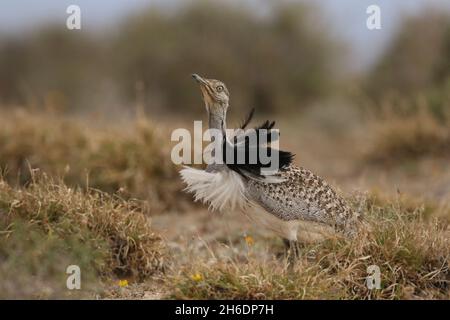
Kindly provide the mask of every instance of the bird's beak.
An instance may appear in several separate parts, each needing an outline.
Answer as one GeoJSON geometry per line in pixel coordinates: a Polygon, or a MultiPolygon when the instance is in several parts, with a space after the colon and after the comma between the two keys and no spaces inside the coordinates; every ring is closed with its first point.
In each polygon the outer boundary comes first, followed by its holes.
{"type": "Polygon", "coordinates": [[[197,74],[192,74],[192,77],[199,83],[201,92],[202,92],[203,98],[207,107],[207,111],[208,109],[208,105],[212,103],[213,101],[213,99],[210,92],[211,90],[209,82],[197,74]]]}
{"type": "Polygon", "coordinates": [[[192,74],[192,76],[199,84],[207,86],[205,85],[208,85],[208,82],[200,76],[197,74],[192,74]]]}

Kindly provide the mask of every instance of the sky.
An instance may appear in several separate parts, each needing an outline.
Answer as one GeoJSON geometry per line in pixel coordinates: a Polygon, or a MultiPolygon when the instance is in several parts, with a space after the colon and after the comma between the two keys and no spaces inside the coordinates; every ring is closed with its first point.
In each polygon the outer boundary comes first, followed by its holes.
{"type": "MultiPolygon", "coordinates": [[[[368,68],[383,51],[396,31],[404,16],[418,13],[431,7],[450,12],[450,0],[298,0],[302,2],[313,4],[318,7],[319,16],[327,25],[331,33],[349,45],[352,60],[351,67],[357,70],[368,68]],[[375,4],[381,8],[381,30],[368,30],[366,26],[366,20],[368,16],[366,12],[367,6],[375,4]]],[[[20,34],[37,28],[50,22],[65,24],[67,16],[66,10],[69,5],[74,4],[80,6],[82,15],[82,29],[103,30],[114,26],[127,16],[148,6],[164,7],[169,9],[189,0],[49,0],[1,0],[0,7],[0,34],[20,34]]],[[[271,0],[246,0],[250,5],[259,9],[263,8],[271,0]]],[[[243,1],[233,0],[228,0],[228,2],[238,3],[243,1]]]]}

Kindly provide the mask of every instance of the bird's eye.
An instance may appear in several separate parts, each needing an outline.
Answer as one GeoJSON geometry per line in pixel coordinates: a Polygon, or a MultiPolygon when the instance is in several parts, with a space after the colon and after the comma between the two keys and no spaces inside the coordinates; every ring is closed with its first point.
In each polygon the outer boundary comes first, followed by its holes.
{"type": "Polygon", "coordinates": [[[221,85],[220,85],[216,87],[216,90],[219,92],[223,91],[224,87],[221,85]]]}

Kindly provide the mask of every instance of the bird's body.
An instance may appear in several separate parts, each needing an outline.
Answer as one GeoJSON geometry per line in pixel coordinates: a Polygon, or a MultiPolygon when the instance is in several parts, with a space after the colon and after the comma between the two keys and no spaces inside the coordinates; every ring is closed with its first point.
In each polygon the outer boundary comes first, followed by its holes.
{"type": "MultiPolygon", "coordinates": [[[[358,220],[358,214],[351,209],[344,200],[332,187],[319,177],[306,169],[297,167],[292,164],[292,154],[280,150],[280,164],[277,172],[271,176],[266,176],[261,174],[262,165],[234,164],[213,164],[208,166],[206,170],[202,170],[186,167],[180,172],[183,180],[187,185],[187,190],[195,194],[195,199],[209,204],[210,208],[221,210],[227,207],[234,208],[238,207],[251,219],[275,232],[286,240],[308,242],[320,240],[330,236],[339,235],[347,236],[354,233],[358,220]]],[[[214,102],[215,95],[214,86],[224,89],[224,84],[215,80],[207,80],[195,75],[193,76],[201,85],[203,95],[210,118],[210,127],[225,131],[225,117],[228,106],[228,93],[226,89],[219,92],[226,92],[225,100],[214,102]],[[221,109],[222,101],[226,101],[221,109]]],[[[267,122],[255,130],[267,127],[271,129],[274,123],[267,122]]],[[[229,140],[225,138],[225,142],[230,146],[229,140]]],[[[271,148],[257,145],[260,148],[271,148]]],[[[250,121],[250,116],[245,125],[250,121]]]]}
{"type": "Polygon", "coordinates": [[[334,190],[322,179],[308,170],[292,165],[280,171],[281,182],[273,183],[245,178],[230,169],[225,168],[212,172],[190,168],[186,168],[181,171],[182,178],[188,186],[187,190],[195,194],[196,199],[209,204],[212,210],[222,210],[226,208],[238,208],[252,220],[266,227],[285,239],[292,241],[312,242],[334,235],[345,235],[352,234],[356,225],[358,216],[334,190]]]}
{"type": "Polygon", "coordinates": [[[278,232],[280,235],[289,240],[296,241],[301,236],[303,240],[307,240],[298,231],[302,228],[304,233],[310,227],[312,233],[318,233],[310,237],[314,239],[319,238],[321,234],[325,235],[330,235],[336,231],[343,234],[351,233],[354,226],[354,219],[356,215],[341,197],[333,190],[329,184],[309,170],[292,165],[280,171],[280,175],[285,181],[278,183],[268,183],[252,180],[248,181],[247,186],[248,198],[252,205],[256,207],[259,213],[261,208],[282,221],[288,227],[282,230],[283,235],[278,232]]]}

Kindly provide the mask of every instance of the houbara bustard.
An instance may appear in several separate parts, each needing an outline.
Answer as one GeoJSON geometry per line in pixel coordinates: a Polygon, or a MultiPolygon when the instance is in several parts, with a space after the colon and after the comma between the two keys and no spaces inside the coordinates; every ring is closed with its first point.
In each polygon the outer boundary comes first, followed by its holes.
{"type": "MultiPolygon", "coordinates": [[[[195,198],[209,204],[211,209],[219,209],[239,207],[249,218],[270,229],[285,239],[286,243],[291,245],[297,242],[312,242],[319,241],[327,237],[338,235],[346,236],[354,234],[359,218],[359,214],[352,210],[346,202],[322,179],[308,170],[292,164],[293,155],[287,151],[271,150],[279,153],[278,172],[272,176],[262,173],[263,165],[259,163],[215,163],[210,164],[203,170],[186,167],[180,171],[182,179],[187,185],[186,190],[193,193],[195,198]]],[[[194,73],[193,77],[199,84],[208,115],[210,129],[216,129],[222,131],[225,136],[227,111],[229,106],[229,92],[224,83],[213,79],[206,79],[194,73]]],[[[254,129],[272,129],[275,123],[266,121],[263,125],[254,129]]],[[[247,118],[242,128],[244,130],[253,115],[253,111],[247,118]]],[[[233,147],[233,142],[225,137],[224,144],[233,147]]]]}

